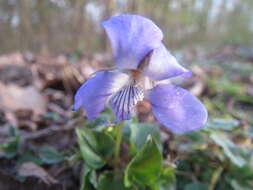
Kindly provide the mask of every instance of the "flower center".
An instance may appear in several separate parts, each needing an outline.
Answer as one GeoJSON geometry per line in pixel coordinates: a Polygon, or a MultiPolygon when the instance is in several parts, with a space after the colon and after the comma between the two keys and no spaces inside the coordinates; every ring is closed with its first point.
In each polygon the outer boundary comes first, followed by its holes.
{"type": "Polygon", "coordinates": [[[132,85],[137,86],[138,86],[144,90],[145,90],[149,89],[153,87],[152,81],[139,70],[131,69],[129,70],[128,71],[131,77],[132,81],[132,85]]]}
{"type": "Polygon", "coordinates": [[[136,79],[140,77],[141,76],[141,72],[139,70],[131,69],[129,70],[133,78],[136,79]]]}

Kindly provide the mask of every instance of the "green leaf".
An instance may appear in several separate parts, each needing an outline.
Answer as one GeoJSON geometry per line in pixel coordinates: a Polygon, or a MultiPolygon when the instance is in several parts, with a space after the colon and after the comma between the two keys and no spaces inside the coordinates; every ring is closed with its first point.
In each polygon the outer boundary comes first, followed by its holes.
{"type": "Polygon", "coordinates": [[[207,190],[208,188],[208,184],[206,183],[196,182],[192,182],[194,183],[188,184],[186,185],[184,189],[185,190],[207,190]]]}
{"type": "Polygon", "coordinates": [[[64,160],[65,159],[63,155],[57,151],[54,147],[49,146],[45,146],[41,148],[39,152],[39,155],[42,161],[47,164],[51,164],[58,163],[64,160]]]}
{"type": "Polygon", "coordinates": [[[160,143],[160,134],[158,126],[156,124],[146,123],[134,123],[130,125],[131,132],[130,139],[132,146],[133,144],[135,148],[140,149],[141,149],[143,145],[144,145],[146,141],[148,136],[151,135],[156,142],[156,143],[160,143]]]}
{"type": "Polygon", "coordinates": [[[243,131],[244,135],[248,137],[253,139],[253,127],[251,124],[250,127],[249,125],[247,129],[243,131]]]}
{"type": "Polygon", "coordinates": [[[238,121],[233,119],[227,120],[225,120],[220,118],[216,118],[210,121],[206,124],[206,128],[211,129],[226,130],[230,131],[231,130],[232,130],[237,127],[238,127],[239,123],[238,121]]]}
{"type": "Polygon", "coordinates": [[[239,167],[241,167],[246,164],[246,162],[240,155],[236,154],[234,154],[233,150],[236,146],[235,147],[234,143],[227,137],[228,136],[222,133],[214,132],[210,135],[211,138],[215,143],[223,148],[224,153],[231,161],[232,162],[239,167]]]}
{"type": "Polygon", "coordinates": [[[235,180],[239,183],[245,185],[247,185],[247,183],[251,184],[249,182],[253,180],[253,169],[247,165],[244,166],[240,168],[236,167],[231,168],[228,175],[227,176],[228,182],[230,183],[233,181],[231,180],[235,180]]]}
{"type": "Polygon", "coordinates": [[[95,189],[97,186],[97,179],[96,172],[93,170],[87,167],[83,167],[82,173],[81,184],[80,190],[95,190],[95,189]]]}
{"type": "Polygon", "coordinates": [[[251,188],[249,185],[237,183],[239,182],[235,180],[231,180],[231,182],[230,182],[232,187],[233,187],[234,190],[252,190],[252,186],[251,188]]]}
{"type": "Polygon", "coordinates": [[[170,142],[173,143],[178,148],[176,149],[182,151],[197,150],[202,150],[206,148],[208,140],[206,137],[205,133],[206,132],[198,130],[200,131],[191,131],[183,134],[174,134],[177,136],[174,141],[170,142]],[[187,140],[187,143],[183,143],[182,140],[187,140]],[[177,138],[177,137],[181,137],[182,138],[177,138]]]}
{"type": "Polygon", "coordinates": [[[78,138],[78,142],[81,152],[83,158],[86,162],[87,165],[94,169],[101,168],[105,163],[105,158],[106,158],[112,155],[114,146],[114,142],[112,138],[108,135],[102,132],[96,131],[92,131],[91,129],[85,128],[77,128],[76,131],[78,138]]]}
{"type": "Polygon", "coordinates": [[[32,152],[29,151],[24,153],[18,158],[17,163],[19,165],[20,165],[26,162],[32,162],[38,165],[44,164],[43,163],[43,162],[39,157],[32,153],[32,152]]]}
{"type": "Polygon", "coordinates": [[[215,187],[218,181],[219,180],[223,170],[223,167],[219,166],[221,167],[219,167],[216,169],[214,171],[211,177],[210,183],[209,184],[208,189],[212,189],[211,190],[215,189],[215,187]]]}
{"type": "Polygon", "coordinates": [[[101,175],[100,175],[99,179],[98,190],[131,190],[128,188],[124,187],[123,180],[123,179],[119,177],[114,175],[114,173],[110,172],[106,172],[101,175]]]}
{"type": "Polygon", "coordinates": [[[247,89],[246,85],[245,85],[242,83],[235,82],[231,83],[227,78],[222,78],[219,80],[213,79],[209,79],[208,82],[208,86],[212,89],[216,91],[218,92],[216,93],[224,93],[234,97],[237,100],[246,102],[253,103],[253,99],[252,96],[247,95],[246,91],[247,89]]]}
{"type": "Polygon", "coordinates": [[[130,186],[134,184],[141,185],[149,185],[151,186],[155,184],[161,174],[162,168],[162,156],[159,150],[157,145],[150,135],[144,146],[136,155],[128,165],[125,171],[125,177],[124,181],[126,186],[130,186]]]}
{"type": "Polygon", "coordinates": [[[3,150],[4,154],[5,157],[9,159],[15,157],[17,154],[19,149],[20,141],[20,136],[18,133],[14,138],[14,139],[10,141],[3,144],[0,148],[1,149],[3,150]]]}
{"type": "Polygon", "coordinates": [[[176,169],[173,167],[164,167],[162,171],[162,173],[159,181],[161,189],[162,190],[176,190],[176,178],[175,173],[176,169]]]}

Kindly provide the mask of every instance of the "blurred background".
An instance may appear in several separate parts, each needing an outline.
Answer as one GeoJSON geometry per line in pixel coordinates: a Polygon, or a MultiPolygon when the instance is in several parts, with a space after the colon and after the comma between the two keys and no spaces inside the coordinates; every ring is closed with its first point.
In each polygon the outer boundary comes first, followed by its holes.
{"type": "Polygon", "coordinates": [[[103,30],[100,25],[101,21],[113,15],[126,12],[144,15],[153,19],[162,29],[165,35],[164,41],[172,48],[176,49],[188,47],[215,47],[226,44],[235,44],[252,45],[252,32],[253,34],[252,12],[253,2],[250,0],[207,0],[203,1],[199,0],[140,0],[73,0],[12,0],[0,0],[0,38],[1,42],[0,51],[2,53],[18,50],[24,51],[29,50],[37,53],[42,52],[58,53],[78,51],[83,51],[91,53],[104,51],[106,41],[103,30]]]}
{"type": "MultiPolygon", "coordinates": [[[[138,126],[148,126],[149,130],[159,134],[165,162],[177,169],[171,170],[170,179],[166,179],[166,185],[162,190],[194,190],[198,189],[219,190],[248,190],[253,189],[253,52],[253,0],[248,0],[0,0],[0,189],[34,189],[38,190],[57,189],[79,189],[80,185],[81,161],[74,128],[82,126],[92,128],[103,125],[105,121],[113,121],[112,112],[108,110],[97,120],[93,122],[87,121],[83,113],[76,112],[72,113],[70,108],[73,102],[73,95],[78,87],[97,70],[110,67],[113,63],[109,42],[100,24],[104,20],[120,13],[133,13],[143,15],[153,20],[162,30],[164,34],[164,43],[184,66],[192,70],[195,75],[187,80],[179,78],[175,82],[188,89],[203,101],[209,111],[209,120],[205,129],[181,135],[173,133],[158,124],[152,114],[150,105],[144,101],[138,104],[136,119],[126,124],[125,129],[133,129],[138,119],[138,126]]],[[[137,130],[145,130],[145,127],[141,127],[137,130]]],[[[140,134],[148,134],[149,132],[140,132],[140,134]]]]}

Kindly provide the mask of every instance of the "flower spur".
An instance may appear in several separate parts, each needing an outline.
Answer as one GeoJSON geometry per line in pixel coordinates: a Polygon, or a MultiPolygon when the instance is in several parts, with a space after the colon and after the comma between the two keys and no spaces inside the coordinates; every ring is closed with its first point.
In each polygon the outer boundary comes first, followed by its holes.
{"type": "Polygon", "coordinates": [[[162,43],[163,35],[162,31],[150,20],[142,16],[127,14],[124,14],[110,18],[102,23],[109,38],[112,47],[112,51],[117,68],[109,71],[99,71],[79,88],[75,96],[73,108],[75,111],[81,107],[85,109],[88,119],[91,120],[96,119],[100,113],[104,110],[106,103],[109,103],[116,117],[117,122],[130,119],[134,114],[134,108],[138,101],[146,99],[150,102],[154,115],[159,122],[172,130],[176,132],[185,132],[203,127],[207,119],[207,111],[203,104],[194,96],[186,90],[178,86],[171,84],[160,84],[154,85],[154,82],[178,76],[191,76],[191,72],[180,65],[175,58],[166,48],[162,43]]]}

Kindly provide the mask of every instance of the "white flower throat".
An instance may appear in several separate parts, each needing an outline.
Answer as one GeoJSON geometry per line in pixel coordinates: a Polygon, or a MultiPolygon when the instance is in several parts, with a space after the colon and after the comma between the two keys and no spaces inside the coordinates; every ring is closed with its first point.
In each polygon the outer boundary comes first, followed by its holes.
{"type": "Polygon", "coordinates": [[[121,119],[124,120],[130,119],[133,115],[135,111],[134,108],[136,104],[144,99],[144,91],[152,87],[151,82],[148,78],[143,75],[140,71],[131,69],[132,70],[125,70],[124,73],[126,73],[129,77],[129,78],[125,85],[117,92],[110,98],[109,102],[116,116],[121,119]]]}

